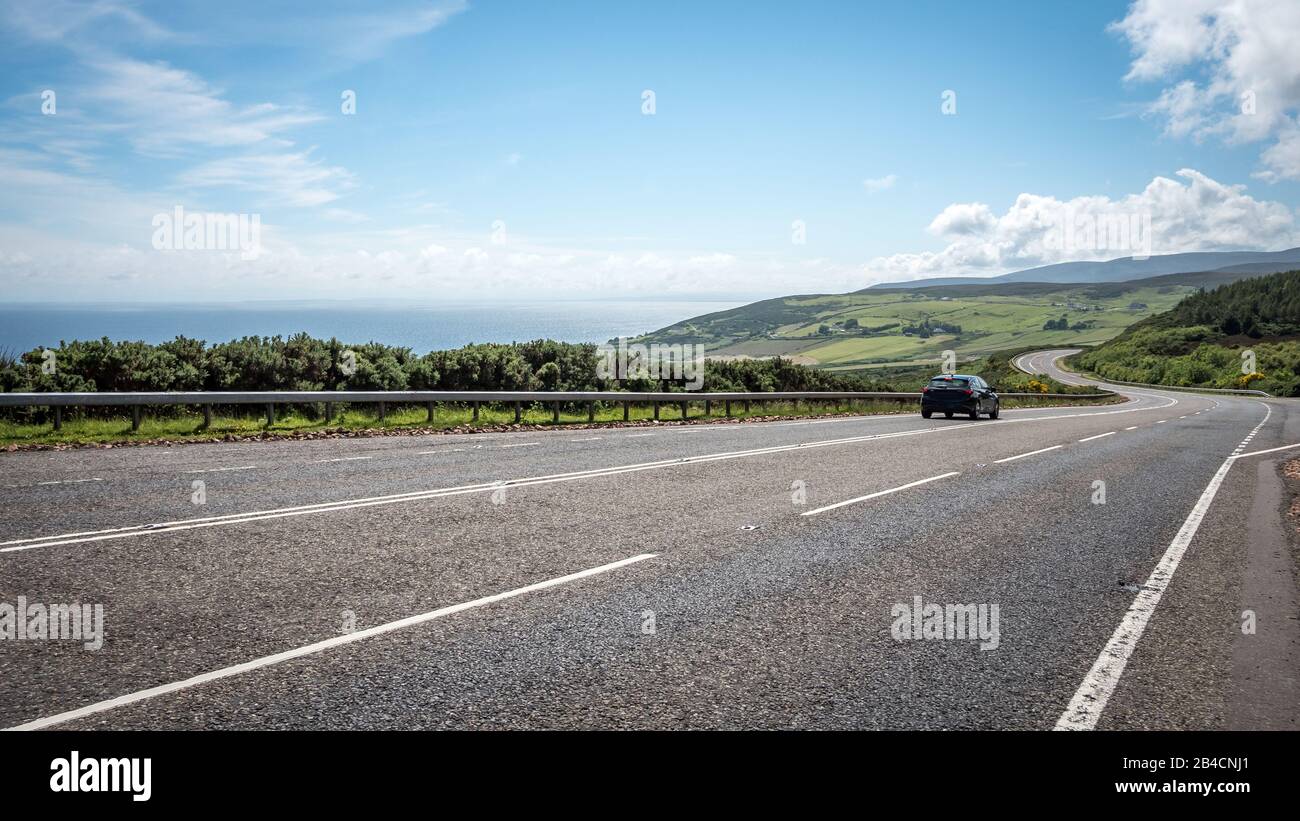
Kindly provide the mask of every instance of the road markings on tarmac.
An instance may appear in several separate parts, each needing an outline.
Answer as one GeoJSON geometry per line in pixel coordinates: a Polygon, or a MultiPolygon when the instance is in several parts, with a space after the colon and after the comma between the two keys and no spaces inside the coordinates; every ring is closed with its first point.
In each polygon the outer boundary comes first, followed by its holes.
{"type": "Polygon", "coordinates": [[[951,472],[916,481],[893,488],[850,499],[823,507],[803,512],[802,516],[815,515],[849,505],[891,494],[960,474],[956,471],[951,472]]]}
{"type": "Polygon", "coordinates": [[[366,460],[373,459],[373,456],[354,456],[352,457],[346,457],[330,458],[315,460],[311,460],[315,463],[328,463],[352,461],[366,460]]]}
{"type": "Polygon", "coordinates": [[[1035,455],[1059,449],[1063,445],[1052,446],[1029,452],[997,460],[994,463],[1004,463],[1013,461],[1035,455]]]}
{"type": "Polygon", "coordinates": [[[520,447],[537,446],[541,444],[540,442],[528,442],[524,443],[515,443],[505,444],[498,446],[501,448],[511,448],[520,447]]]}
{"type": "Polygon", "coordinates": [[[5,485],[6,489],[14,489],[32,487],[47,486],[69,484],[75,484],[104,481],[98,477],[93,478],[70,480],[51,480],[28,484],[19,484],[5,485]]]}
{"type": "Polygon", "coordinates": [[[1115,430],[1110,432],[1104,433],[1084,438],[1077,440],[1081,443],[1090,441],[1116,434],[1115,430]]]}
{"type": "Polygon", "coordinates": [[[1068,418],[1100,416],[1134,412],[1151,408],[1132,408],[1119,410],[1062,414],[995,421],[989,420],[956,426],[919,428],[889,433],[871,434],[794,444],[660,460],[651,462],[494,482],[394,494],[173,521],[0,541],[0,554],[47,547],[94,542],[210,527],[424,500],[472,493],[493,492],[505,484],[516,487],[564,482],[691,464],[782,453],[791,451],[852,444],[903,437],[969,430],[984,425],[1004,426],[1035,421],[1057,421],[1068,418]]]}
{"type": "Polygon", "coordinates": [[[960,428],[921,429],[892,433],[866,435],[813,442],[677,458],[637,464],[476,484],[282,508],[116,528],[19,539],[0,542],[0,553],[71,544],[93,542],[209,527],[415,501],[473,493],[492,492],[504,485],[519,487],[579,480],[701,462],[710,462],[808,449],[924,434],[960,428]]]}
{"type": "Polygon", "coordinates": [[[1289,445],[1269,449],[1244,453],[1234,454],[1230,459],[1236,459],[1272,453],[1291,449],[1300,448],[1300,443],[1289,445]]]}
{"type": "Polygon", "coordinates": [[[462,612],[615,570],[656,557],[648,552],[603,565],[496,594],[453,605],[331,638],[300,647],[198,675],[187,679],[142,690],[8,728],[12,730],[38,730],[160,696],[320,652],[462,612]]]}
{"type": "Polygon", "coordinates": [[[259,466],[253,465],[219,468],[210,468],[182,471],[182,474],[188,474],[235,471],[241,471],[246,470],[255,469],[259,466]]]}
{"type": "MultiPolygon", "coordinates": [[[[1155,568],[1141,588],[1113,634],[1102,650],[1055,726],[1055,730],[1089,730],[1094,729],[1118,683],[1134,650],[1216,495],[1235,459],[1236,453],[1225,460],[1214,475],[1155,568]]],[[[1242,443],[1253,438],[1271,417],[1271,407],[1265,404],[1266,414],[1242,443]]]]}
{"type": "Polygon", "coordinates": [[[1132,426],[1124,428],[1125,431],[1129,431],[1137,429],[1138,426],[1132,426]]]}

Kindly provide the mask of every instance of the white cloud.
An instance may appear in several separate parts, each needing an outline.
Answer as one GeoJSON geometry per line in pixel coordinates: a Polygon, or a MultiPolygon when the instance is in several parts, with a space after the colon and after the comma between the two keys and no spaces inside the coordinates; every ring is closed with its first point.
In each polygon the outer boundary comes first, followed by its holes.
{"type": "Polygon", "coordinates": [[[444,24],[452,17],[468,8],[466,0],[449,0],[435,3],[421,2],[394,9],[387,9],[381,13],[370,13],[341,17],[330,26],[333,49],[340,55],[357,60],[367,60],[383,53],[388,44],[400,39],[422,35],[444,24]]]}
{"type": "MultiPolygon", "coordinates": [[[[1133,81],[1170,81],[1147,111],[1163,119],[1169,136],[1201,139],[1214,136],[1234,144],[1276,138],[1281,142],[1295,139],[1300,101],[1300,51],[1295,45],[1300,39],[1300,4],[1292,0],[1135,0],[1124,18],[1110,28],[1128,40],[1135,54],[1126,79],[1133,81]]],[[[1293,149],[1267,150],[1262,154],[1263,166],[1257,176],[1267,180],[1300,179],[1300,156],[1293,149]]]]}
{"type": "Polygon", "coordinates": [[[309,150],[297,153],[246,154],[205,162],[182,174],[179,181],[191,187],[229,187],[258,193],[265,201],[296,206],[314,206],[331,202],[354,185],[352,175],[345,169],[312,160],[309,150]]]}
{"type": "Polygon", "coordinates": [[[116,27],[125,36],[155,40],[173,36],[171,32],[136,11],[131,4],[105,0],[89,3],[70,2],[66,0],[11,0],[5,4],[4,26],[38,42],[57,43],[66,42],[69,37],[93,29],[101,39],[107,30],[116,27]]]}
{"type": "Polygon", "coordinates": [[[94,106],[96,117],[104,122],[103,131],[122,132],[140,153],[157,156],[177,156],[193,146],[219,147],[247,146],[274,141],[287,145],[283,132],[322,120],[320,115],[267,103],[238,107],[222,97],[219,89],[214,88],[193,73],[161,62],[153,63],[123,58],[98,60],[86,66],[92,77],[87,87],[78,91],[77,99],[94,106]]]}
{"type": "Polygon", "coordinates": [[[899,178],[894,174],[890,174],[883,177],[877,178],[868,178],[863,181],[864,188],[869,193],[874,193],[886,190],[893,187],[899,178]]]}
{"type": "Polygon", "coordinates": [[[1300,244],[1300,234],[1293,211],[1282,203],[1253,199],[1241,185],[1224,185],[1191,168],[1178,171],[1179,180],[1156,176],[1142,192],[1115,199],[1105,196],[1082,196],[1067,200],[1023,192],[1001,217],[983,203],[956,203],[947,207],[930,223],[929,230],[949,243],[940,251],[898,254],[873,260],[865,267],[874,280],[908,280],[938,275],[991,274],[1065,261],[1110,259],[1124,256],[1213,250],[1279,248],[1300,244]],[[1107,226],[1126,226],[1132,230],[1125,241],[1104,231],[1107,226]],[[1067,224],[1077,228],[1073,241],[1064,243],[1062,229],[1067,224]],[[1089,238],[1087,226],[1098,226],[1098,232],[1089,238]]]}
{"type": "Polygon", "coordinates": [[[996,225],[997,219],[987,205],[982,203],[954,203],[945,208],[931,223],[927,228],[931,233],[941,236],[977,235],[984,233],[996,225]]]}
{"type": "Polygon", "coordinates": [[[148,41],[165,41],[170,44],[237,45],[271,45],[279,49],[295,48],[306,60],[318,54],[328,59],[331,68],[380,57],[391,43],[429,33],[469,7],[465,0],[406,0],[378,11],[352,11],[356,4],[326,2],[276,9],[270,14],[230,7],[221,13],[201,15],[202,23],[192,31],[170,30],[135,9],[136,3],[113,0],[78,2],[71,0],[5,0],[0,26],[34,42],[62,45],[80,52],[106,52],[148,41]],[[250,24],[250,15],[257,17],[255,26],[250,24]]]}

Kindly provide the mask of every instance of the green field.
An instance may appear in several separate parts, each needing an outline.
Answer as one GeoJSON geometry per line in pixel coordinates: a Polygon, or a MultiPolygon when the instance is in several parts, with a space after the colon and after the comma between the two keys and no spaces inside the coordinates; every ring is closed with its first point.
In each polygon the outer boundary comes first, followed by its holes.
{"type": "Polygon", "coordinates": [[[747,357],[786,356],[804,364],[840,371],[876,367],[888,363],[937,361],[944,350],[954,350],[962,360],[1014,349],[1097,345],[1113,338],[1134,323],[1171,308],[1182,298],[1198,290],[1197,275],[1173,275],[1149,280],[1095,285],[1030,283],[877,290],[871,289],[848,294],[795,296],[758,302],[735,309],[696,317],[641,337],[639,342],[704,344],[711,357],[743,356],[747,357]],[[1064,318],[1068,330],[1044,330],[1044,324],[1064,318]]]}

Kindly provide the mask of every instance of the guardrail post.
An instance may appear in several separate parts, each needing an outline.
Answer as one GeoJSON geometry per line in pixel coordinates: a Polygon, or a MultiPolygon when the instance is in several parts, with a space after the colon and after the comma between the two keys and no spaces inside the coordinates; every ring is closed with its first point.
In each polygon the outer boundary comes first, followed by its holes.
{"type": "Polygon", "coordinates": [[[57,405],[53,407],[54,416],[53,421],[53,429],[58,432],[62,427],[62,407],[57,405]]]}
{"type": "Polygon", "coordinates": [[[560,418],[560,403],[557,401],[553,403],[553,423],[558,423],[560,418]]]}
{"type": "Polygon", "coordinates": [[[681,413],[681,420],[687,420],[688,416],[688,403],[684,401],[680,403],[681,413]]]}
{"type": "Polygon", "coordinates": [[[654,420],[659,422],[660,414],[660,401],[657,400],[653,402],[654,408],[654,420]]]}
{"type": "Polygon", "coordinates": [[[588,422],[592,424],[595,420],[595,402],[587,402],[588,416],[588,422]]]}
{"type": "Polygon", "coordinates": [[[386,417],[386,403],[382,402],[378,402],[378,419],[381,423],[385,421],[386,417]]]}
{"type": "Polygon", "coordinates": [[[514,404],[514,423],[518,425],[521,421],[521,403],[517,401],[514,404]]]}
{"type": "Polygon", "coordinates": [[[732,408],[730,400],[725,400],[725,414],[728,418],[732,417],[732,408]]]}
{"type": "Polygon", "coordinates": [[[711,416],[711,401],[706,399],[705,404],[704,413],[706,417],[711,416]]]}
{"type": "Polygon", "coordinates": [[[134,405],[132,408],[132,432],[137,432],[139,429],[141,421],[141,415],[140,406],[134,405]]]}
{"type": "Polygon", "coordinates": [[[435,403],[427,401],[426,406],[427,415],[426,422],[431,424],[434,420],[435,412],[435,403]]]}
{"type": "Polygon", "coordinates": [[[625,422],[629,421],[630,417],[630,402],[625,401],[622,403],[623,407],[623,421],[625,422]]]}
{"type": "Polygon", "coordinates": [[[207,404],[203,405],[204,421],[204,428],[210,428],[212,424],[212,406],[207,404]]]}
{"type": "Polygon", "coordinates": [[[328,424],[332,422],[333,418],[333,403],[331,402],[324,403],[325,413],[325,422],[328,424]]]}
{"type": "Polygon", "coordinates": [[[479,421],[480,409],[480,402],[476,401],[472,403],[472,420],[475,424],[479,421]]]}
{"type": "Polygon", "coordinates": [[[750,400],[744,400],[744,410],[747,416],[750,412],[751,404],[750,400]]]}
{"type": "Polygon", "coordinates": [[[267,426],[269,427],[275,425],[275,408],[274,403],[266,403],[266,412],[267,426]]]}

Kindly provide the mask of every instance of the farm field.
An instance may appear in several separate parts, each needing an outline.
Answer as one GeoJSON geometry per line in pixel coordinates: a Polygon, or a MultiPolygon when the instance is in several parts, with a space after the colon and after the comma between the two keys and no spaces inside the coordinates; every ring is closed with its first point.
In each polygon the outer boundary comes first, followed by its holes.
{"type": "Polygon", "coordinates": [[[1049,285],[1035,284],[944,287],[858,291],[850,294],[794,296],[760,302],[734,309],[696,317],[641,337],[638,342],[703,343],[711,356],[789,356],[804,364],[842,370],[939,359],[943,350],[954,350],[962,359],[1031,346],[1051,347],[1094,346],[1113,338],[1132,324],[1170,308],[1198,287],[1161,278],[1159,283],[1049,285]],[[1047,322],[1060,323],[1063,318],[1065,329],[1044,330],[1047,322]]]}

